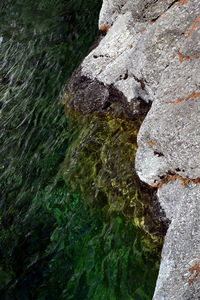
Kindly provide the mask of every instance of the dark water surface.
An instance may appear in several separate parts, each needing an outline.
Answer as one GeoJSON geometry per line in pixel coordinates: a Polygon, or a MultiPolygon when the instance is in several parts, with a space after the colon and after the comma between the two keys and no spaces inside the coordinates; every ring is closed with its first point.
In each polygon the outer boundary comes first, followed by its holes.
{"type": "Polygon", "coordinates": [[[141,235],[130,222],[125,221],[120,215],[107,216],[103,211],[94,207],[93,209],[86,205],[81,192],[66,185],[59,170],[67,151],[76,138],[76,128],[72,126],[65,114],[60,101],[67,80],[83,58],[97,35],[98,16],[101,5],[101,0],[74,1],[60,0],[7,0],[0,3],[0,175],[0,299],[81,299],[108,300],[151,299],[158,271],[159,258],[155,254],[143,249],[141,235]]]}

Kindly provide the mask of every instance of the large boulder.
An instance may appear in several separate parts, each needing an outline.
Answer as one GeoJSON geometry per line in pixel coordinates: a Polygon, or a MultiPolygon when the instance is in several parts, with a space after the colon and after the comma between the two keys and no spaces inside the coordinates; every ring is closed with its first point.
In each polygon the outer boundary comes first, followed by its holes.
{"type": "Polygon", "coordinates": [[[100,36],[97,47],[90,52],[69,84],[69,93],[74,94],[74,87],[77,83],[78,97],[71,97],[71,105],[77,107],[77,99],[86,98],[88,93],[88,102],[80,106],[83,112],[98,110],[102,112],[114,101],[120,101],[132,115],[138,115],[142,106],[150,109],[140,129],[138,136],[138,147],[135,164],[135,168],[141,180],[158,189],[158,199],[167,216],[171,221],[165,240],[162,255],[161,265],[154,296],[154,300],[166,300],[199,299],[200,295],[199,285],[200,279],[200,223],[199,218],[200,202],[200,101],[200,0],[182,0],[178,1],[164,0],[104,0],[99,21],[100,36]]]}

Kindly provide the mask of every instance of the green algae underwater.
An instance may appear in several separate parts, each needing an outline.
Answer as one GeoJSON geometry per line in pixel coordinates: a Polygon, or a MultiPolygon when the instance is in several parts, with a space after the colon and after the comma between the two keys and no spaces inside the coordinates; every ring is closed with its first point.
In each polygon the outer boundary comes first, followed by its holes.
{"type": "Polygon", "coordinates": [[[60,99],[64,92],[66,81],[84,57],[97,35],[98,14],[102,3],[98,0],[79,1],[51,0],[18,0],[13,2],[8,0],[0,4],[1,32],[0,56],[3,63],[0,67],[0,106],[1,110],[0,121],[0,142],[1,146],[0,159],[0,293],[1,299],[57,299],[126,300],[152,299],[159,266],[162,237],[148,233],[149,226],[148,215],[144,220],[144,212],[149,204],[150,197],[145,189],[134,175],[133,163],[136,150],[136,136],[140,124],[133,124],[111,112],[103,118],[96,116],[84,116],[70,111],[64,112],[64,107],[60,103],[60,99]]]}

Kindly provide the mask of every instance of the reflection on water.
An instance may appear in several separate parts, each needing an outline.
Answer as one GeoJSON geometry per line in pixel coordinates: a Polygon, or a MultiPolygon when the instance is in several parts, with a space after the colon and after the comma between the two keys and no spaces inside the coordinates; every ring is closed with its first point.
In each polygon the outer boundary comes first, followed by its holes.
{"type": "Polygon", "coordinates": [[[84,56],[96,35],[98,15],[101,4],[100,0],[79,1],[53,0],[13,0],[0,3],[1,33],[0,46],[0,168],[0,294],[2,299],[132,299],[150,299],[153,292],[158,267],[156,264],[157,258],[143,251],[141,247],[141,239],[131,223],[127,223],[119,216],[110,219],[97,210],[91,210],[82,201],[81,192],[72,191],[69,185],[67,188],[62,178],[57,176],[60,165],[64,160],[66,151],[74,139],[74,128],[69,125],[62,107],[59,103],[66,81],[84,56]]]}

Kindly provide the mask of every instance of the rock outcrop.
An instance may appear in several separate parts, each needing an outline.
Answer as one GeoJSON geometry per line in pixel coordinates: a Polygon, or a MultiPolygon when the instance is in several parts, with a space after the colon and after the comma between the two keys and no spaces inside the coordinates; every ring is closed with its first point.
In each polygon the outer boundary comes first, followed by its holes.
{"type": "Polygon", "coordinates": [[[114,102],[120,102],[126,110],[134,117],[149,111],[140,129],[138,136],[138,148],[136,156],[135,168],[141,180],[158,189],[158,198],[162,207],[171,223],[167,232],[163,249],[160,270],[153,300],[165,300],[199,299],[200,295],[199,283],[200,267],[200,223],[199,219],[200,205],[200,104],[200,0],[182,0],[178,1],[164,0],[104,0],[99,21],[99,27],[101,34],[96,48],[92,50],[84,60],[69,84],[70,103],[74,108],[78,107],[84,113],[96,111],[103,113],[114,102]],[[88,102],[80,104],[83,98],[87,97],[88,102]],[[72,96],[77,90],[75,97],[72,96]]]}

